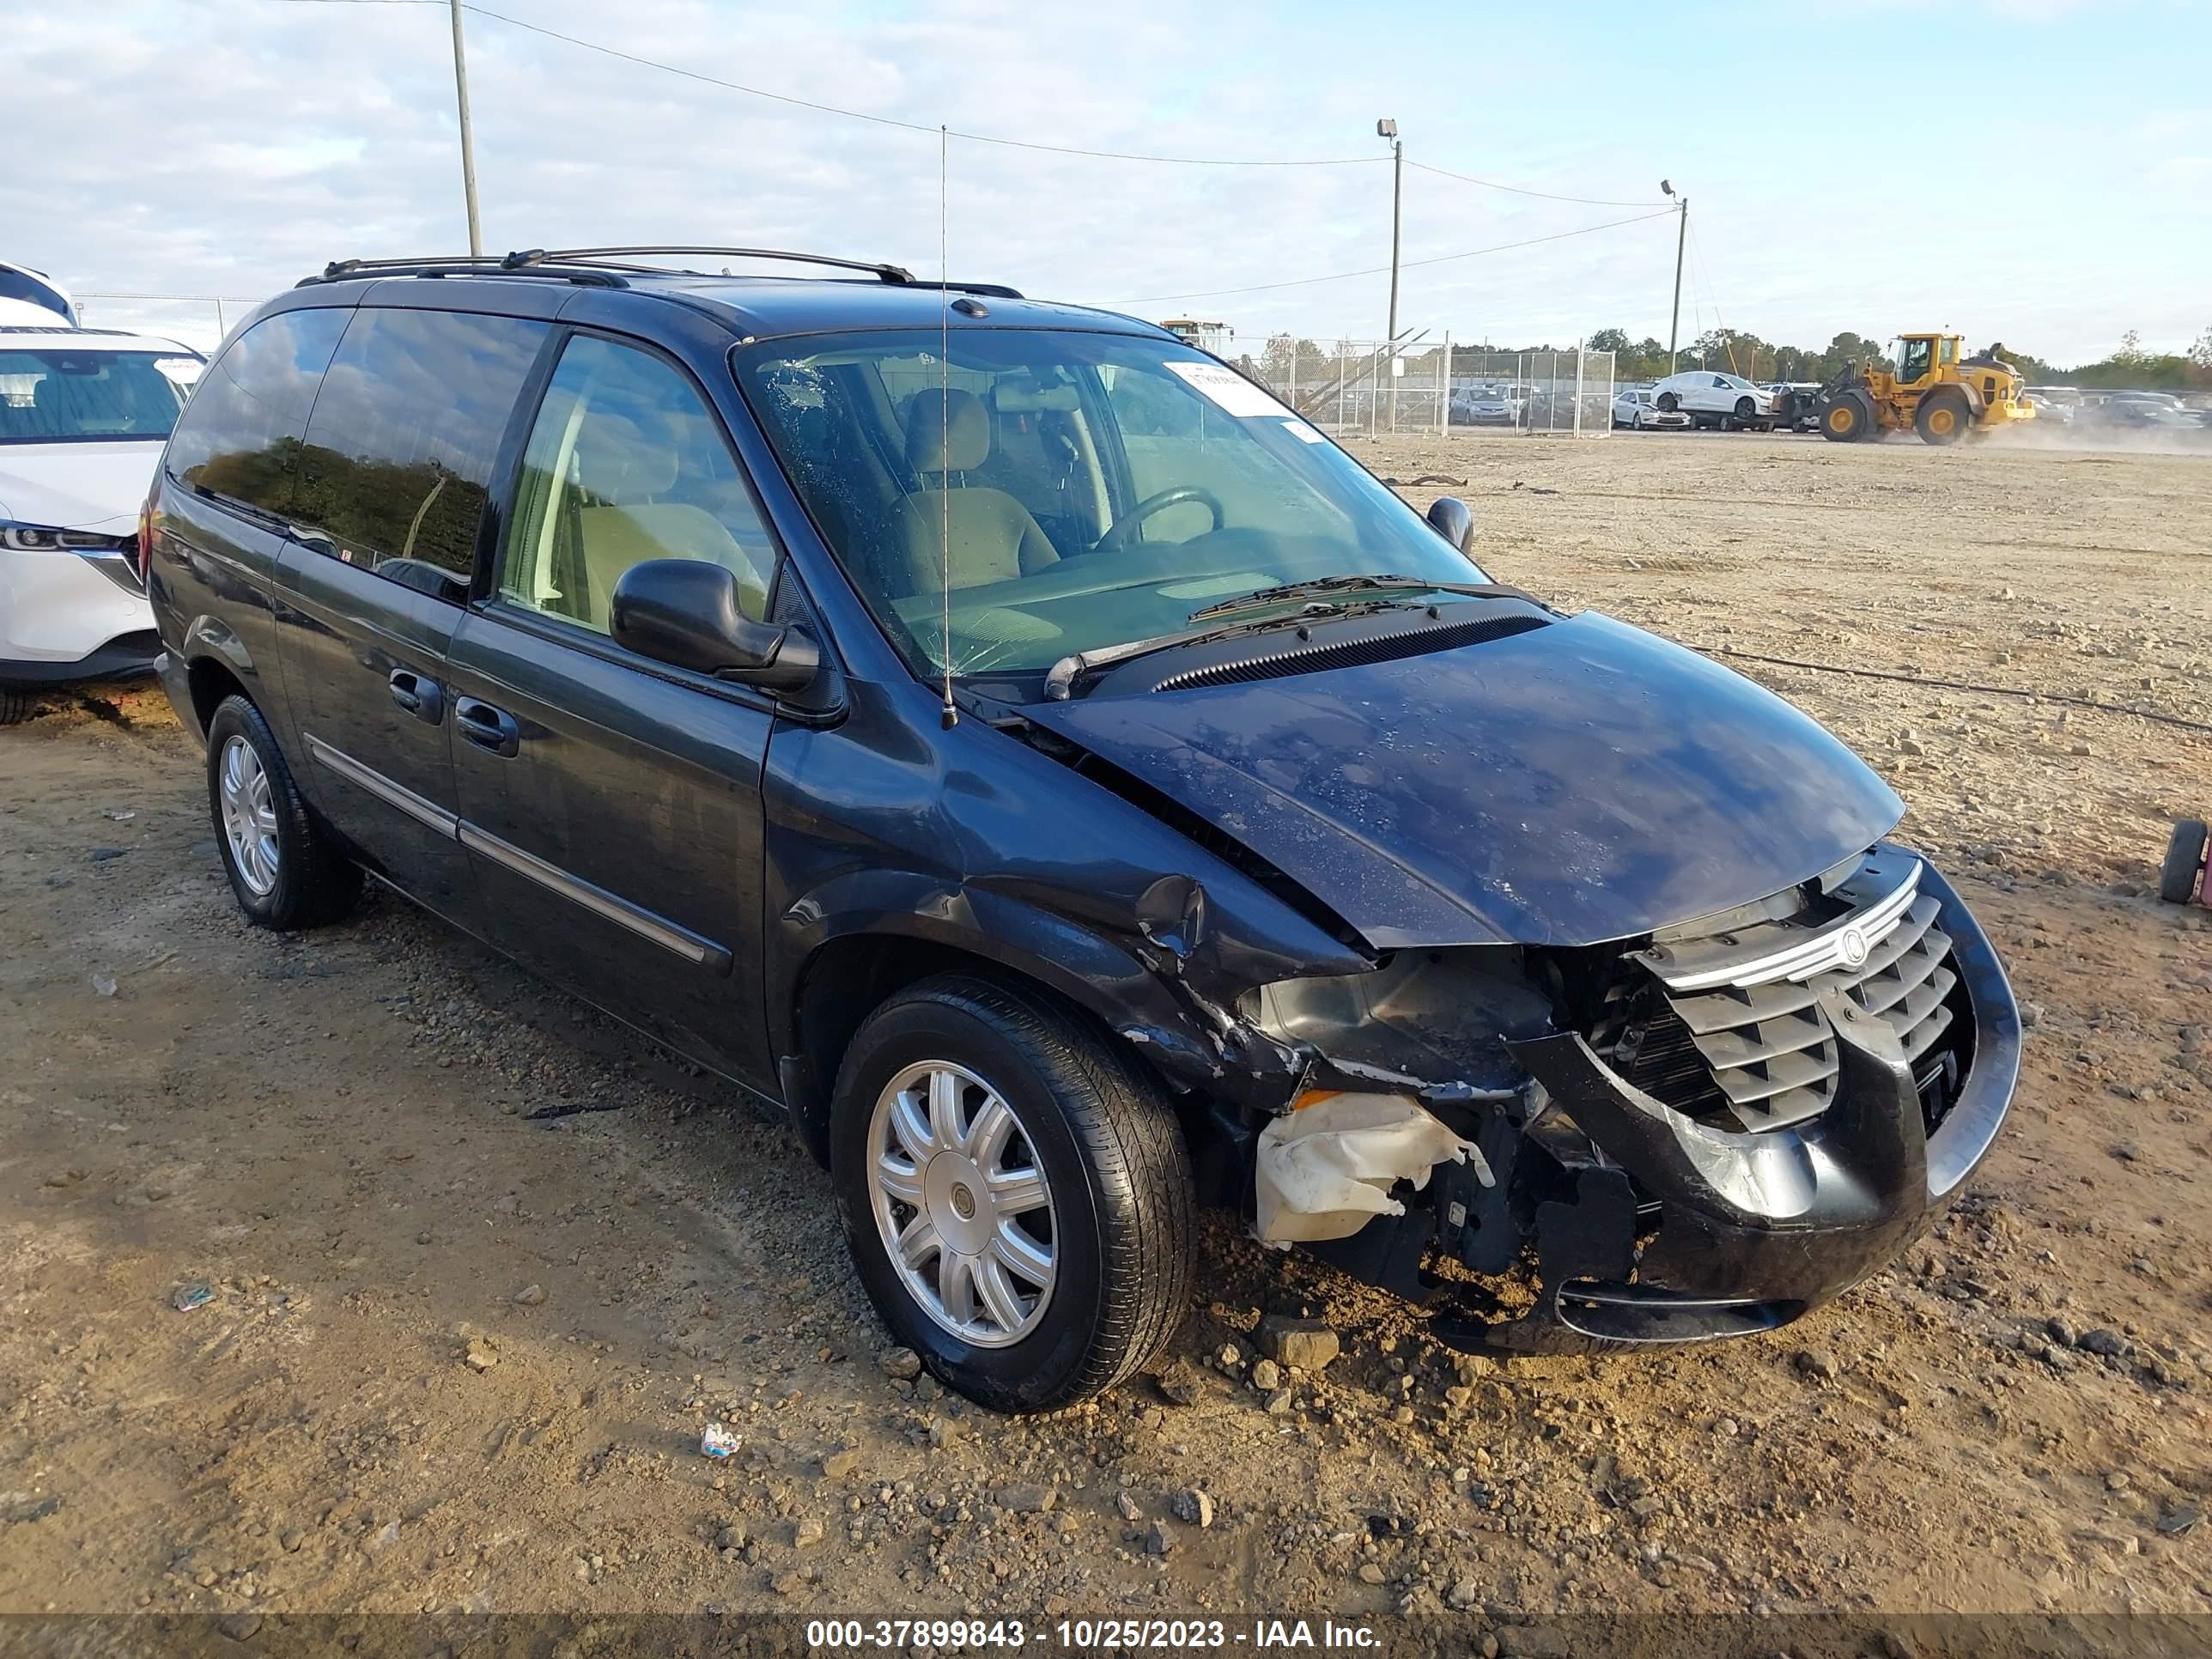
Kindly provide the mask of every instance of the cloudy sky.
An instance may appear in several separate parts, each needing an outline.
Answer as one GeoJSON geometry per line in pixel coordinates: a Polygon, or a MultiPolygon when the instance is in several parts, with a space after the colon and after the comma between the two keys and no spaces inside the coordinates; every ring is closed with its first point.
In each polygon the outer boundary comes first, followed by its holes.
{"type": "MultiPolygon", "coordinates": [[[[2212,8],[2197,0],[1839,0],[1816,7],[1712,0],[1538,5],[1426,0],[1367,5],[868,0],[492,0],[464,11],[486,247],[653,242],[774,245],[939,267],[938,127],[1066,149],[1331,166],[1198,166],[1115,160],[953,138],[946,230],[953,274],[1158,316],[1194,313],[1231,322],[1245,347],[1280,328],[1324,339],[1381,333],[1386,279],[1389,253],[1390,169],[1374,120],[1394,116],[1406,142],[1403,326],[1500,343],[1565,342],[1607,325],[1666,337],[1676,222],[1653,212],[1663,174],[1692,201],[1682,336],[1718,321],[1789,343],[1944,325],[2063,362],[2105,356],[2130,328],[2150,347],[2180,350],[2212,321],[2212,8]],[[861,120],[733,91],[719,80],[878,118],[861,120]],[[689,71],[649,67],[544,32],[689,71]]],[[[0,256],[47,269],[83,293],[261,297],[332,258],[465,249],[446,0],[102,0],[95,7],[0,0],[10,55],[0,256]]],[[[87,320],[213,333],[211,306],[90,299],[87,320]]]]}

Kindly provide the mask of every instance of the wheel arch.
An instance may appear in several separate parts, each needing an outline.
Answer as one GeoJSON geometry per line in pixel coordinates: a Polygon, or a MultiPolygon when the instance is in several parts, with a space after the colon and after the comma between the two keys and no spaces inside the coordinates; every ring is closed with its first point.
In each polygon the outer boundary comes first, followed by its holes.
{"type": "Polygon", "coordinates": [[[828,1164],[829,1109],[838,1066],[854,1033],[873,1009],[906,987],[945,972],[963,972],[1045,995],[1139,1059],[1172,1089],[1181,1091],[1221,1069],[1220,1045],[1193,1008],[1131,951],[1099,932],[1004,894],[913,872],[879,870],[854,875],[786,909],[769,954],[769,1034],[787,1109],[800,1139],[817,1161],[828,1164]]]}
{"type": "Polygon", "coordinates": [[[195,619],[186,629],[175,654],[184,664],[193,709],[203,738],[212,716],[225,697],[235,693],[260,708],[261,702],[252,689],[261,678],[250,650],[234,630],[216,618],[204,615],[195,619]]]}

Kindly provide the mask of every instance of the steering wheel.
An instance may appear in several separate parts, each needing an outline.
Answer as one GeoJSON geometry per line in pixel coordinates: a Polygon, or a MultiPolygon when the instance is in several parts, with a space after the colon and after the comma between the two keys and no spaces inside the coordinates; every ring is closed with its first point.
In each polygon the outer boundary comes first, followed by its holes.
{"type": "Polygon", "coordinates": [[[1093,553],[1121,547],[1137,527],[1152,516],[1171,507],[1194,501],[1207,507],[1212,518],[1212,532],[1223,529],[1226,517],[1221,502],[1212,492],[1197,486],[1178,486],[1162,490],[1144,500],[1112,523],[1088,550],[1093,553]]]}

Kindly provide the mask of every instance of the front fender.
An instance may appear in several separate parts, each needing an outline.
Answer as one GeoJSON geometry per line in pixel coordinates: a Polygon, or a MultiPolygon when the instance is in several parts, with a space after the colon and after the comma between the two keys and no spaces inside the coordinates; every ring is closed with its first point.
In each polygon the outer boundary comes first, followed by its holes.
{"type": "Polygon", "coordinates": [[[800,1051],[799,1009],[808,973],[825,947],[838,940],[865,937],[922,941],[977,957],[1043,985],[1099,1017],[1172,1079],[1188,1085],[1220,1076],[1225,1067],[1223,1032],[1128,947],[1094,928],[979,884],[957,884],[937,873],[889,868],[844,872],[802,897],[779,917],[769,951],[770,1034],[775,1053],[787,1054],[800,1051]]]}

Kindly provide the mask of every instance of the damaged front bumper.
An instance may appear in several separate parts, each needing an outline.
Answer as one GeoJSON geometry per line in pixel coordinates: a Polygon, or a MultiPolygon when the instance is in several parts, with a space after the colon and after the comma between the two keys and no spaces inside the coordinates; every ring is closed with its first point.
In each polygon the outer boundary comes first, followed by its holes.
{"type": "Polygon", "coordinates": [[[1841,988],[1820,990],[1816,1006],[1832,1032],[1837,1072],[1824,1109],[1783,1127],[1747,1130],[1680,1111],[1626,1079],[1582,1032],[1557,1027],[1502,1041],[1525,1081],[1517,1105],[1504,1106],[1488,1089],[1456,1109],[1440,1090],[1423,1091],[1422,1101],[1480,1152],[1470,1167],[1440,1163],[1419,1208],[1370,1220],[1356,1235],[1305,1246],[1340,1267],[1436,1306],[1437,1334],[1458,1346],[1531,1352],[1587,1352],[1639,1345],[1695,1342],[1773,1329],[1846,1290],[1895,1258],[1948,1201],[1990,1147],[2008,1111],[2020,1064],[2021,1028],[2015,1000],[1993,948],[1957,894],[1931,867],[1918,867],[1919,892],[1931,901],[1963,996],[1959,1073],[1933,1097],[1892,1023],[1841,988]],[[1510,1319],[1452,1287],[1430,1264],[1453,1256],[1482,1275],[1525,1264],[1533,1246],[1535,1306],[1510,1319]]]}

